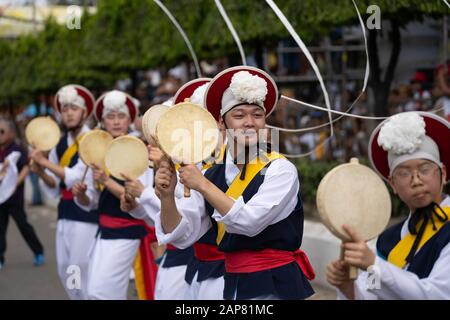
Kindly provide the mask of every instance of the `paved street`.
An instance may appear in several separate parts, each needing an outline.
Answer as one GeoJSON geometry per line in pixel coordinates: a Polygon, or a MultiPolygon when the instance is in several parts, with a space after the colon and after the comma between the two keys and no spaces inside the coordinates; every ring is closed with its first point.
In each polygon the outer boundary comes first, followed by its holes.
{"type": "MultiPolygon", "coordinates": [[[[45,252],[46,264],[39,267],[33,267],[33,255],[22,238],[13,220],[10,220],[7,237],[8,241],[8,247],[6,255],[6,264],[0,272],[0,300],[7,299],[48,299],[52,300],[59,299],[67,299],[66,295],[57,275],[56,265],[55,248],[56,208],[53,206],[36,206],[27,208],[28,217],[30,222],[35,228],[37,233],[45,248],[45,252]]],[[[315,286],[316,294],[310,299],[335,299],[335,294],[331,290],[315,286]]],[[[136,299],[135,290],[131,281],[129,293],[129,299],[136,299]]]]}
{"type": "Polygon", "coordinates": [[[45,266],[33,267],[33,254],[22,238],[12,218],[9,224],[7,237],[8,245],[6,255],[6,263],[4,267],[0,272],[0,299],[66,299],[66,295],[57,275],[55,251],[55,244],[56,212],[55,208],[46,206],[40,206],[36,207],[28,207],[27,210],[29,222],[33,225],[40,239],[44,246],[46,262],[45,266]]]}

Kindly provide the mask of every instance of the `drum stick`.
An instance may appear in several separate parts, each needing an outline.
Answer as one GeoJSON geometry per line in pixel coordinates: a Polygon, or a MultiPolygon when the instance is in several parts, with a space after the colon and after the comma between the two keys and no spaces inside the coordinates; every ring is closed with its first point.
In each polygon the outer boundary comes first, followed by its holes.
{"type": "Polygon", "coordinates": [[[83,174],[81,181],[81,184],[83,184],[85,180],[89,167],[90,166],[86,166],[86,167],[83,174]]]}
{"type": "MultiPolygon", "coordinates": [[[[184,196],[185,198],[189,198],[191,195],[190,188],[184,185],[184,196]]],[[[181,163],[180,165],[181,167],[186,166],[185,164],[181,163]]]]}

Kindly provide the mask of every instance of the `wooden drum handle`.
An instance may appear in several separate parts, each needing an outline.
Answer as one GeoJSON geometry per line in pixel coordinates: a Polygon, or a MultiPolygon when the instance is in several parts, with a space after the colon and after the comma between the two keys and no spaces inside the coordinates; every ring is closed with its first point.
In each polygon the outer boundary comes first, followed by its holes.
{"type": "MultiPolygon", "coordinates": [[[[351,266],[349,266],[349,278],[352,280],[356,280],[358,277],[359,272],[357,267],[351,266]]],[[[341,249],[340,258],[342,260],[344,260],[344,251],[345,250],[341,249]]]]}

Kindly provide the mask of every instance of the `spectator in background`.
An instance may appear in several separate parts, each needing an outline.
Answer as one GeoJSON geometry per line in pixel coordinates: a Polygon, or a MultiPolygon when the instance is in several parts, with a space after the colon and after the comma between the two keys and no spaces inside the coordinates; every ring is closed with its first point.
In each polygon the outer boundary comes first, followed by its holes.
{"type": "Polygon", "coordinates": [[[180,80],[174,77],[175,76],[168,75],[167,77],[162,80],[155,93],[155,96],[152,102],[152,104],[161,104],[166,101],[173,97],[181,85],[180,80]]]}
{"type": "MultiPolygon", "coordinates": [[[[280,140],[281,143],[284,143],[284,147],[286,151],[287,154],[294,155],[300,154],[302,152],[301,147],[300,141],[298,135],[299,134],[291,133],[286,133],[285,137],[284,135],[284,140],[280,140]]],[[[293,129],[294,129],[298,128],[297,123],[297,119],[295,115],[292,115],[288,117],[287,124],[286,128],[293,129]]]]}
{"type": "Polygon", "coordinates": [[[7,199],[4,203],[0,204],[0,270],[5,262],[4,254],[6,250],[6,234],[10,216],[14,219],[21,234],[34,254],[34,264],[37,266],[44,264],[43,247],[36,234],[32,226],[28,223],[24,206],[24,181],[29,171],[28,164],[28,156],[26,150],[15,142],[16,136],[16,129],[14,124],[11,120],[5,119],[0,119],[0,162],[4,162],[7,156],[13,152],[20,152],[20,157],[17,163],[17,169],[19,173],[15,191],[11,197],[7,199]]]}
{"type": "Polygon", "coordinates": [[[25,114],[26,118],[32,119],[38,116],[52,115],[53,114],[53,110],[50,103],[49,105],[48,103],[48,99],[45,94],[41,94],[37,97],[36,101],[30,104],[26,107],[25,114]]]}
{"type": "Polygon", "coordinates": [[[417,111],[421,110],[422,111],[428,110],[432,104],[430,91],[425,88],[428,82],[428,79],[425,73],[420,71],[417,71],[414,76],[410,81],[410,88],[415,106],[415,110],[417,111]]]}
{"type": "Polygon", "coordinates": [[[439,65],[436,69],[435,74],[435,84],[439,93],[443,96],[436,102],[436,106],[443,108],[443,114],[446,119],[450,122],[450,87],[449,83],[450,69],[450,61],[446,61],[448,63],[439,65]]]}
{"type": "Polygon", "coordinates": [[[402,84],[398,86],[398,95],[400,106],[400,112],[413,111],[415,110],[415,105],[412,99],[412,94],[410,89],[408,85],[404,84],[402,84]]]}
{"type": "MultiPolygon", "coordinates": [[[[36,101],[28,105],[24,111],[19,117],[24,120],[24,129],[30,120],[36,117],[50,115],[55,115],[54,110],[51,103],[50,103],[52,96],[47,96],[41,93],[36,100],[36,101]]],[[[30,181],[32,185],[32,198],[31,205],[41,205],[44,203],[39,183],[39,178],[37,174],[31,171],[29,174],[30,181]]]]}

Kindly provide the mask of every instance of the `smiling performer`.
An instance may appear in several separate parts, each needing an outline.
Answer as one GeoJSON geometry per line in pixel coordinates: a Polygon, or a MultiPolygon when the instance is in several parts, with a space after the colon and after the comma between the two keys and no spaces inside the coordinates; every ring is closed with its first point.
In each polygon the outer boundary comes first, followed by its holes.
{"type": "Polygon", "coordinates": [[[161,206],[160,225],[155,225],[176,246],[185,247],[195,242],[212,228],[216,229],[219,249],[224,252],[226,269],[224,299],[304,299],[314,293],[306,277],[313,278],[314,273],[304,253],[300,249],[303,230],[303,211],[299,193],[299,182],[296,167],[276,152],[266,151],[265,141],[260,135],[264,131],[266,124],[265,118],[272,112],[277,102],[278,90],[270,76],[260,69],[242,66],[230,68],[220,73],[211,81],[206,93],[205,103],[209,111],[219,122],[222,129],[227,129],[228,147],[224,155],[224,161],[214,165],[203,174],[195,165],[183,166],[180,170],[180,182],[192,190],[191,198],[175,199],[174,194],[177,178],[172,167],[166,162],[162,162],[156,177],[156,187],[161,196],[161,206]],[[197,220],[194,215],[190,210],[197,213],[197,220]]]}
{"type": "Polygon", "coordinates": [[[55,107],[61,115],[62,124],[67,132],[60,140],[56,147],[52,149],[47,160],[42,152],[36,149],[31,152],[30,157],[34,162],[31,167],[40,177],[44,181],[46,188],[50,195],[55,197],[60,193],[61,197],[58,207],[58,219],[56,235],[56,251],[58,270],[58,274],[67,293],[71,299],[86,299],[87,276],[89,259],[87,253],[93,242],[98,226],[98,214],[86,211],[75,205],[72,189],[65,184],[65,173],[69,170],[75,170],[73,175],[81,178],[84,171],[75,169],[78,159],[78,144],[83,135],[89,131],[88,127],[84,124],[94,109],[95,99],[89,90],[79,85],[66,85],[59,90],[55,97],[55,107]],[[74,272],[69,270],[70,266],[76,266],[80,267],[81,285],[68,288],[67,278],[74,272]]]}
{"type": "MultiPolygon", "coordinates": [[[[140,242],[147,234],[145,221],[136,219],[120,209],[120,196],[124,191],[123,182],[105,173],[105,169],[95,165],[88,171],[85,184],[80,182],[76,183],[73,189],[77,204],[88,210],[98,209],[99,215],[99,232],[92,249],[88,277],[88,299],[126,299],[129,277],[140,242]]],[[[130,126],[133,122],[137,113],[137,109],[132,98],[124,92],[114,90],[103,95],[96,101],[95,115],[107,132],[115,138],[128,134],[130,126]]],[[[153,173],[147,171],[139,178],[143,185],[151,184],[153,179],[153,173]]]]}
{"type": "Polygon", "coordinates": [[[448,271],[450,260],[450,197],[443,193],[443,188],[448,179],[446,168],[450,165],[450,125],[448,121],[433,114],[422,112],[407,112],[395,115],[382,122],[373,132],[369,143],[370,157],[373,166],[380,175],[388,181],[393,190],[410,209],[410,213],[407,219],[385,230],[379,237],[377,243],[377,255],[370,250],[365,242],[361,240],[358,231],[347,227],[347,231],[353,240],[343,245],[345,251],[343,260],[330,263],[327,269],[327,278],[330,283],[338,288],[339,298],[350,299],[450,299],[450,277],[448,271]],[[370,265],[377,267],[380,286],[368,286],[368,272],[361,273],[356,281],[348,279],[348,265],[360,268],[365,272],[370,265]]]}

